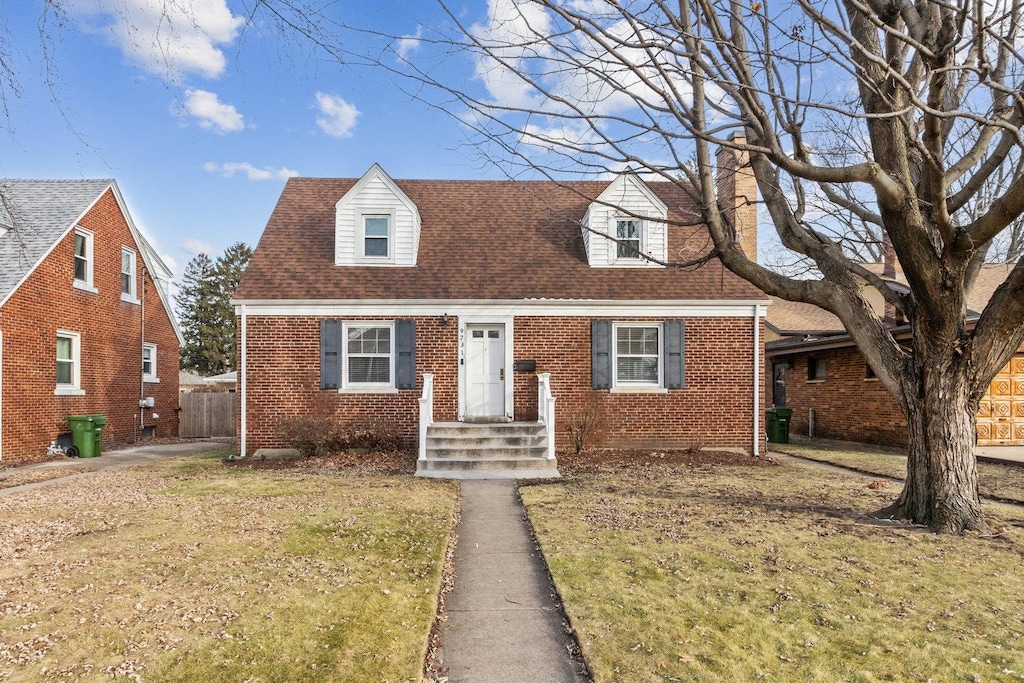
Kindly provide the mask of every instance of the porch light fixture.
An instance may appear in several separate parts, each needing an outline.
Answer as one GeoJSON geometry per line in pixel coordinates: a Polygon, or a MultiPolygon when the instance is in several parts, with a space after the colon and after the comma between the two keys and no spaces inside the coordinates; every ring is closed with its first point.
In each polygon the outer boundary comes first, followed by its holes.
{"type": "Polygon", "coordinates": [[[449,323],[449,317],[447,313],[443,313],[441,320],[443,326],[447,326],[449,323]]]}

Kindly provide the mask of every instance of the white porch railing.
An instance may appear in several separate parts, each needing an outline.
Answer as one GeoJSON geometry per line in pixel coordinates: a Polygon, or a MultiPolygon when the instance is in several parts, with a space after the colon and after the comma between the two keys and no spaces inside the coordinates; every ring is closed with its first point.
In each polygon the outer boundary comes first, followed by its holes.
{"type": "Polygon", "coordinates": [[[423,392],[419,402],[419,432],[418,459],[422,461],[426,459],[426,443],[427,429],[433,422],[433,375],[428,373],[424,373],[423,392]]]}
{"type": "Polygon", "coordinates": [[[550,373],[538,373],[538,421],[546,427],[547,437],[547,459],[555,459],[555,399],[552,394],[550,383],[550,373]]]}

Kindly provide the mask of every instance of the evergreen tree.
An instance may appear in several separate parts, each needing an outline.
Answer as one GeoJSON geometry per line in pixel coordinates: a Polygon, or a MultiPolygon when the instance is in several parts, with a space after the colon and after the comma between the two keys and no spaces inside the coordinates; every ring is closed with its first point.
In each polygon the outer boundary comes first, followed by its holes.
{"type": "Polygon", "coordinates": [[[230,245],[215,263],[205,254],[198,254],[187,264],[181,288],[176,300],[179,310],[185,343],[181,350],[181,367],[208,376],[230,371],[236,367],[235,352],[235,316],[230,301],[252,253],[251,248],[241,242],[230,245]]]}

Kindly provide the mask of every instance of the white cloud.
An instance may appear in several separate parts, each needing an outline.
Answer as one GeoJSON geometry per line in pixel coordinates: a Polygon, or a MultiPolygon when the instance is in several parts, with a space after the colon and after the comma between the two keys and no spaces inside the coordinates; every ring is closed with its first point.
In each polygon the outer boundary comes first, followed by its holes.
{"type": "Polygon", "coordinates": [[[406,35],[399,39],[397,51],[398,55],[402,60],[406,60],[411,53],[419,49],[423,35],[423,29],[422,25],[418,25],[415,35],[406,35]]]}
{"type": "Polygon", "coordinates": [[[183,250],[193,256],[200,254],[213,255],[217,250],[215,246],[210,243],[194,238],[184,238],[180,245],[183,250]]]}
{"type": "Polygon", "coordinates": [[[67,7],[71,13],[98,22],[82,27],[88,32],[104,35],[133,62],[160,76],[179,83],[185,74],[195,74],[210,79],[218,78],[226,67],[226,58],[221,48],[233,43],[246,19],[233,15],[226,0],[69,0],[67,7]]]}
{"type": "Polygon", "coordinates": [[[208,91],[196,89],[185,90],[185,101],[183,107],[185,112],[198,120],[199,125],[204,129],[223,134],[240,131],[245,128],[244,118],[232,105],[220,102],[216,94],[208,91]]]}
{"type": "Polygon", "coordinates": [[[221,164],[206,162],[203,167],[206,171],[220,174],[225,177],[231,177],[238,173],[245,174],[249,180],[255,181],[270,180],[285,180],[299,175],[298,171],[286,168],[256,167],[247,162],[232,162],[221,164]]]}
{"type": "Polygon", "coordinates": [[[352,137],[352,131],[360,114],[359,110],[339,96],[316,92],[317,108],[321,115],[317,117],[316,121],[321,130],[333,137],[340,138],[347,138],[352,137]]]}

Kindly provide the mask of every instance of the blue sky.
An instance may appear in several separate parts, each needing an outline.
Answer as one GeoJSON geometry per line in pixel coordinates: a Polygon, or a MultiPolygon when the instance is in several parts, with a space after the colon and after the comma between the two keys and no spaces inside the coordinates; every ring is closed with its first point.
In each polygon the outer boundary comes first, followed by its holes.
{"type": "MultiPolygon", "coordinates": [[[[380,71],[338,65],[324,59],[307,45],[281,35],[260,15],[253,26],[242,23],[243,4],[226,0],[64,0],[70,20],[60,25],[40,0],[6,4],[0,22],[0,57],[5,40],[19,90],[3,87],[7,115],[0,130],[0,176],[28,178],[115,177],[136,221],[179,276],[190,258],[201,249],[215,255],[237,240],[255,246],[288,175],[358,177],[375,161],[395,178],[468,178],[501,177],[496,169],[483,167],[464,144],[468,133],[450,116],[409,98],[380,71]],[[54,86],[48,89],[39,28],[43,16],[54,86]],[[193,8],[188,20],[173,14],[182,3],[193,8]]],[[[435,2],[370,1],[330,4],[333,18],[398,36],[411,35],[440,18],[435,2]]],[[[444,62],[451,75],[471,83],[473,64],[457,56],[444,62]]],[[[353,36],[344,48],[372,55],[379,48],[374,39],[353,36]]],[[[487,3],[475,0],[465,8],[471,21],[486,18],[487,3]]]]}

